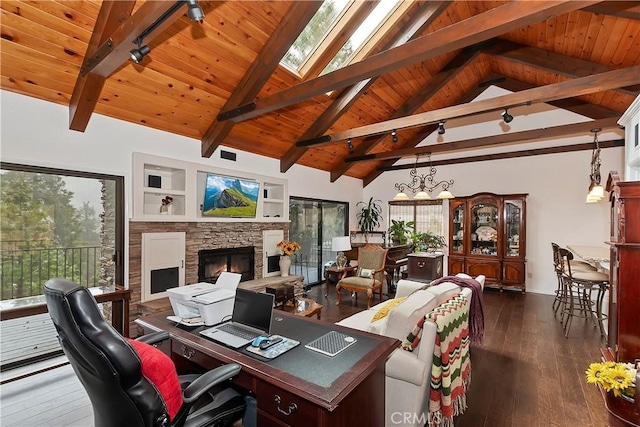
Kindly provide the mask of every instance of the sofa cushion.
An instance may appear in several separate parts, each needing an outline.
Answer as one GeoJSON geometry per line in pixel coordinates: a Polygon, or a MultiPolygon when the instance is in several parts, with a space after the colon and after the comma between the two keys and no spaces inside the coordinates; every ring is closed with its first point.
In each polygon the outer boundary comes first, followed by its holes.
{"type": "Polygon", "coordinates": [[[435,295],[427,290],[421,290],[415,292],[402,303],[391,310],[388,315],[388,321],[384,335],[401,340],[405,337],[410,330],[414,327],[419,319],[438,305],[435,295]]]}
{"type": "Polygon", "coordinates": [[[450,282],[444,282],[437,285],[425,289],[435,295],[437,301],[437,305],[440,305],[453,295],[460,292],[460,287],[457,285],[450,282]]]}
{"type": "Polygon", "coordinates": [[[395,298],[384,303],[383,306],[378,309],[371,320],[372,323],[387,316],[389,311],[406,300],[406,297],[402,297],[400,298],[395,298]]]}

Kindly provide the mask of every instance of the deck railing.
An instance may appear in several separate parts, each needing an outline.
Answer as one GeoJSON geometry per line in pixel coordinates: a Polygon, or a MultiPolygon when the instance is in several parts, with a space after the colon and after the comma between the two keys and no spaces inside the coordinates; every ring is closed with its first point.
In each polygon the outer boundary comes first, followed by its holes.
{"type": "Polygon", "coordinates": [[[31,296],[42,295],[44,283],[50,278],[59,277],[64,277],[86,287],[97,287],[100,274],[100,264],[101,246],[83,246],[81,247],[25,249],[0,250],[0,300],[6,300],[31,296]]]}

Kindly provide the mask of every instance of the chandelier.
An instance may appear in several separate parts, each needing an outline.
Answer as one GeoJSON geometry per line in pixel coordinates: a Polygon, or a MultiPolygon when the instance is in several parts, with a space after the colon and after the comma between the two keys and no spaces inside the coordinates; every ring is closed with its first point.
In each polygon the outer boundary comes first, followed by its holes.
{"type": "Polygon", "coordinates": [[[601,164],[599,143],[598,142],[597,133],[601,131],[601,128],[595,128],[590,131],[594,133],[594,145],[590,167],[590,173],[589,178],[590,182],[588,188],[589,192],[586,198],[586,203],[595,203],[604,198],[604,189],[601,183],[601,179],[600,168],[601,164]]]}
{"type": "Polygon", "coordinates": [[[430,193],[439,187],[443,190],[438,194],[437,199],[449,199],[454,198],[453,194],[447,190],[454,184],[454,180],[448,180],[436,181],[435,176],[437,171],[435,167],[431,165],[431,157],[428,153],[428,159],[429,163],[428,174],[424,174],[418,175],[417,169],[417,165],[419,158],[419,154],[416,158],[416,162],[410,172],[411,180],[409,183],[396,183],[395,188],[399,191],[392,200],[409,200],[408,195],[404,192],[405,188],[410,190],[415,193],[414,200],[424,200],[431,199],[430,193]]]}

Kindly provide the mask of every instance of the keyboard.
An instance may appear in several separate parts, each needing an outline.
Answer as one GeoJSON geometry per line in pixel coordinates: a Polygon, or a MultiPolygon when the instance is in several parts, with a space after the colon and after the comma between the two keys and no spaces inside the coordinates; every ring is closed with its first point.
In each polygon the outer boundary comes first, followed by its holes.
{"type": "Polygon", "coordinates": [[[241,338],[250,340],[255,338],[260,335],[253,331],[248,330],[239,326],[230,323],[226,323],[219,326],[217,329],[231,334],[237,336],[241,338]]]}
{"type": "Polygon", "coordinates": [[[306,348],[313,350],[332,357],[354,344],[357,340],[353,337],[336,331],[332,331],[305,345],[306,348]]]}

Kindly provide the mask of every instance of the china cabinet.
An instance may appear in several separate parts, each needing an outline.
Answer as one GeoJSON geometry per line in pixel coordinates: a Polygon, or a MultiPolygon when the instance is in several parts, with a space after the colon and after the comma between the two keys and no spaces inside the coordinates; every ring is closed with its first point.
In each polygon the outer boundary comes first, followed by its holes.
{"type": "Polygon", "coordinates": [[[496,287],[501,290],[506,287],[519,289],[525,292],[526,234],[526,194],[501,195],[489,193],[480,193],[467,197],[458,197],[450,201],[449,248],[449,274],[466,273],[473,276],[482,275],[486,276],[486,287],[496,287]]]}
{"type": "Polygon", "coordinates": [[[640,288],[637,281],[640,276],[640,181],[620,181],[616,172],[611,172],[607,185],[611,207],[610,238],[610,273],[608,343],[618,361],[628,362],[640,358],[640,311],[637,304],[640,299],[640,288]]]}

